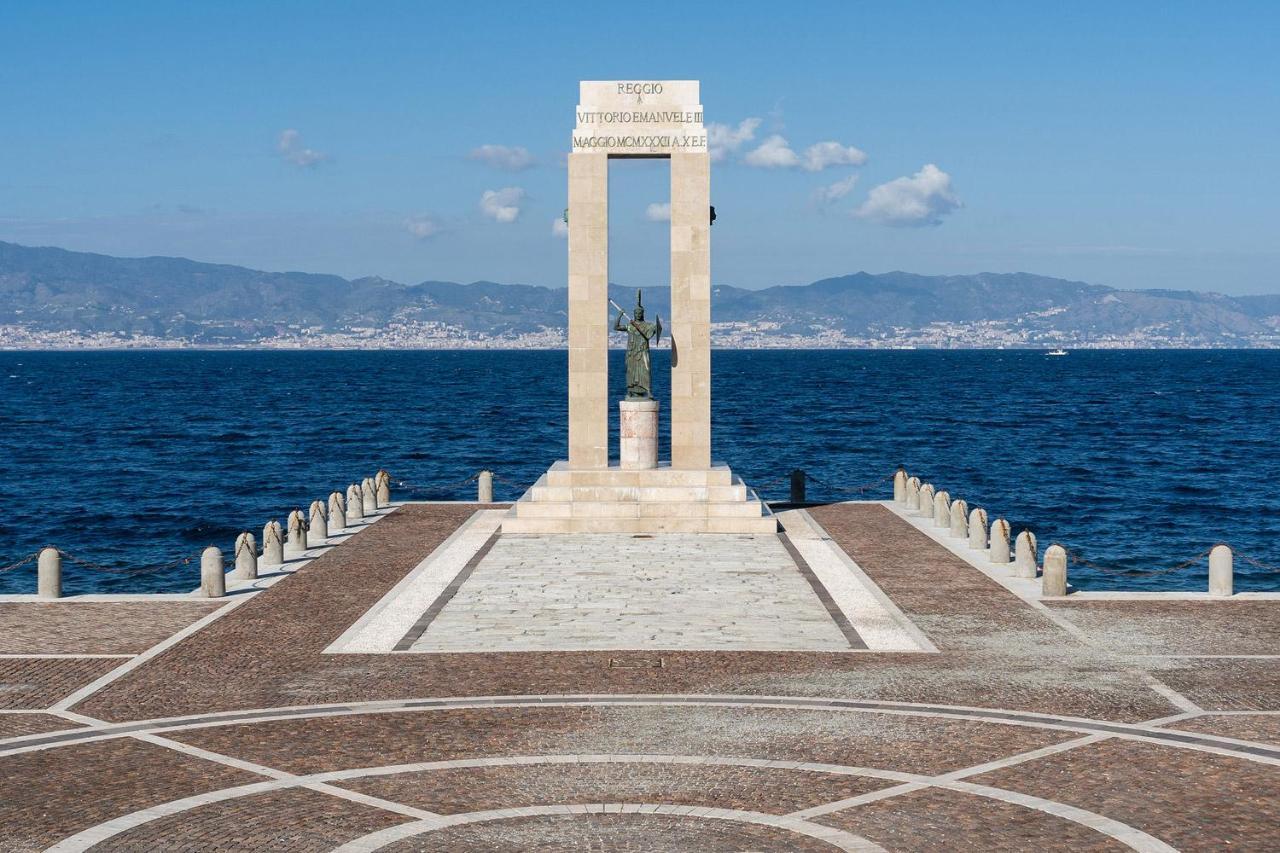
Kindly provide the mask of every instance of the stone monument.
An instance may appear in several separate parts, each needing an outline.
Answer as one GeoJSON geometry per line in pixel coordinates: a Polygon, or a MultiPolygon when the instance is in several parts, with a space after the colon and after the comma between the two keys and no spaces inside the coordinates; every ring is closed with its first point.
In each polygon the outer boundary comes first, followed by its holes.
{"type": "Polygon", "coordinates": [[[710,398],[710,163],[698,81],[582,81],[568,166],[569,411],[567,460],[558,461],[516,504],[503,522],[503,533],[608,532],[651,533],[666,532],[775,533],[777,524],[726,465],[711,463],[710,398]],[[608,425],[608,160],[624,158],[662,158],[670,161],[670,200],[671,372],[669,390],[671,460],[662,464],[657,458],[659,402],[652,398],[652,375],[647,369],[649,341],[658,337],[657,324],[644,323],[641,315],[618,330],[628,332],[628,392],[621,405],[620,462],[610,464],[608,425]]]}

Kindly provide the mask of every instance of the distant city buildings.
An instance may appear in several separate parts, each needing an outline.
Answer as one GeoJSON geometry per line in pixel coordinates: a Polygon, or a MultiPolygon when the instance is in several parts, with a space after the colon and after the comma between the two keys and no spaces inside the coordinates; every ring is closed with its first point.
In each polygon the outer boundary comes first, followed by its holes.
{"type": "MultiPolygon", "coordinates": [[[[1280,348],[1280,333],[1253,336],[1204,338],[1183,334],[1171,324],[1156,324],[1124,334],[1068,332],[1036,324],[1053,310],[1011,321],[941,322],[915,328],[897,326],[856,334],[814,323],[802,332],[786,329],[782,323],[771,320],[712,323],[712,341],[714,347],[733,349],[1031,349],[1059,347],[1105,349],[1184,348],[1280,348]]],[[[0,325],[0,350],[96,350],[208,348],[259,349],[557,349],[567,346],[566,329],[542,327],[534,331],[490,333],[436,321],[402,320],[381,327],[361,326],[338,331],[295,325],[277,327],[274,332],[247,340],[228,332],[224,326],[205,328],[188,337],[168,337],[120,332],[45,331],[18,325],[0,325]]]]}

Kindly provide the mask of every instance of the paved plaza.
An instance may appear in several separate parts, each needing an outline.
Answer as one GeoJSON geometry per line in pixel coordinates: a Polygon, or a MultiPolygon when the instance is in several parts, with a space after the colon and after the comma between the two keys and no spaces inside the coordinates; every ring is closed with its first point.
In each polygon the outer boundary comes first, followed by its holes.
{"type": "Polygon", "coordinates": [[[781,513],[778,536],[507,536],[496,532],[500,509],[464,504],[400,504],[343,541],[222,600],[156,599],[0,603],[0,847],[9,850],[994,850],[1268,850],[1280,833],[1280,601],[1253,598],[1036,598],[986,571],[885,504],[866,501],[781,513]]]}

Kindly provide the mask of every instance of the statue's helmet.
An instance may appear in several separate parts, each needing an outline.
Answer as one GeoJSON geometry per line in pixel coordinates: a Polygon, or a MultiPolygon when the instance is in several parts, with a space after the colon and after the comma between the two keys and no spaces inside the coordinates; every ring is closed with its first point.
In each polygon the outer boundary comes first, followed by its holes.
{"type": "Polygon", "coordinates": [[[643,306],[637,305],[634,310],[634,319],[637,321],[644,321],[644,311],[643,306]]]}

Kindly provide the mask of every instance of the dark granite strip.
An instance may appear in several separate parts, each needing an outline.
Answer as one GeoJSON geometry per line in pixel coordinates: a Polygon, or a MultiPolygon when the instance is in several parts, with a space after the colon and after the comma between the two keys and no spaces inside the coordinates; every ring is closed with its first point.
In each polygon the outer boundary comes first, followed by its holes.
{"type": "Polygon", "coordinates": [[[471,558],[453,580],[396,645],[393,651],[407,651],[418,641],[445,606],[449,603],[476,568],[497,542],[500,533],[495,532],[471,558]]]}
{"type": "Polygon", "coordinates": [[[785,533],[779,532],[777,535],[800,572],[808,582],[828,612],[832,619],[842,632],[852,649],[867,650],[867,646],[845,615],[830,596],[829,592],[813,572],[811,568],[785,533]]]}

